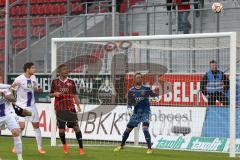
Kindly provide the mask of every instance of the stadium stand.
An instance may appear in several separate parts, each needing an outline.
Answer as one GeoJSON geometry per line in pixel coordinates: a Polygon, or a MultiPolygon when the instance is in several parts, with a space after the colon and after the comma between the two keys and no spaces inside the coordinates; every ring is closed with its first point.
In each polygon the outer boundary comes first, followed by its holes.
{"type": "MultiPolygon", "coordinates": [[[[46,34],[46,28],[44,28],[46,24],[46,16],[55,18],[48,18],[48,25],[52,27],[57,28],[62,25],[63,18],[61,17],[64,16],[69,15],[67,8],[67,0],[30,0],[30,32],[31,36],[30,37],[31,41],[44,37],[46,34]]],[[[26,48],[27,23],[26,16],[27,18],[27,0],[22,0],[19,2],[16,0],[10,0],[10,4],[16,3],[17,4],[10,8],[9,13],[10,11],[11,27],[12,27],[11,32],[12,45],[13,50],[18,51],[22,50],[22,49],[26,48]]],[[[72,0],[70,8],[70,15],[76,15],[83,14],[87,11],[89,13],[98,13],[96,12],[104,13],[109,11],[109,2],[94,3],[86,10],[86,3],[81,0],[72,0]]],[[[4,47],[4,19],[0,20],[0,49],[0,53],[3,53],[4,47]]],[[[0,0],[0,9],[4,9],[6,0],[0,0]]],[[[2,18],[4,18],[4,13],[3,11],[2,18]]]]}
{"type": "MultiPolygon", "coordinates": [[[[47,44],[42,42],[47,33],[49,35],[48,39],[53,36],[57,37],[66,36],[104,36],[103,34],[110,36],[111,28],[104,27],[104,23],[111,23],[111,18],[103,15],[102,13],[111,12],[111,1],[104,0],[98,1],[71,0],[69,12],[67,9],[67,0],[30,0],[30,19],[29,23],[30,27],[29,31],[30,45],[34,44],[33,48],[37,45],[42,48],[41,44],[47,44]],[[85,18],[80,18],[79,15],[84,15],[87,14],[85,18]],[[69,28],[66,28],[65,24],[67,24],[69,28]],[[67,15],[69,17],[62,18],[67,15]],[[108,20],[104,22],[107,18],[108,20]]],[[[120,12],[117,24],[118,26],[116,35],[131,35],[135,36],[140,35],[167,34],[178,34],[177,27],[176,12],[172,10],[171,19],[169,13],[167,13],[165,0],[119,0],[117,3],[117,11],[120,12]]],[[[12,41],[12,52],[15,54],[23,51],[26,46],[27,36],[27,0],[11,0],[10,4],[14,3],[15,5],[10,8],[10,20],[11,32],[10,41],[12,41]]],[[[211,0],[207,0],[205,3],[205,8],[200,17],[195,18],[193,5],[191,5],[191,9],[189,19],[192,26],[191,33],[212,32],[216,32],[216,17],[210,9],[212,2],[211,0]]],[[[233,9],[226,9],[222,15],[221,13],[220,31],[227,31],[231,29],[235,31],[239,31],[239,9],[234,9],[235,7],[239,7],[238,1],[230,1],[225,0],[221,2],[225,8],[232,7],[233,9]],[[231,26],[227,25],[231,22],[231,26]]],[[[0,43],[4,43],[4,12],[2,12],[2,19],[0,19],[0,43]]],[[[4,9],[5,0],[0,0],[0,9],[4,9]]],[[[4,45],[1,46],[0,53],[3,53],[4,45]]],[[[192,0],[191,2],[196,2],[192,0]]]]}

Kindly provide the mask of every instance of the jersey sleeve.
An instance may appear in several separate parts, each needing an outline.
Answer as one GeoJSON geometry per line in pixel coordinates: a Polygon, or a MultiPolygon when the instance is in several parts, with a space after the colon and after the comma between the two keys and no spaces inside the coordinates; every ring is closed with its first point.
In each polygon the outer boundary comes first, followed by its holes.
{"type": "Polygon", "coordinates": [[[16,77],[13,82],[13,84],[17,83],[21,83],[21,78],[20,77],[16,77]]]}
{"type": "Polygon", "coordinates": [[[33,83],[33,87],[36,88],[38,87],[38,83],[35,75],[32,75],[31,79],[33,83]]]}
{"type": "Polygon", "coordinates": [[[134,107],[134,99],[135,101],[134,96],[131,90],[128,91],[127,102],[128,108],[132,108],[133,105],[134,107]]]}
{"type": "MultiPolygon", "coordinates": [[[[21,77],[21,75],[15,78],[13,83],[11,84],[20,84],[21,86],[22,81],[23,81],[21,77]]],[[[17,91],[19,89],[19,85],[16,89],[17,91]]]]}

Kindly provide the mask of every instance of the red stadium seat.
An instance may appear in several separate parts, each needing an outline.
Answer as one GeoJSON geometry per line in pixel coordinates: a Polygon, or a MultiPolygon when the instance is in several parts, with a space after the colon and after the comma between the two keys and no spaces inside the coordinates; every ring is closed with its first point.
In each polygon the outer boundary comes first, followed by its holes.
{"type": "Polygon", "coordinates": [[[60,13],[63,14],[67,13],[67,10],[64,4],[65,3],[63,3],[59,5],[60,9],[60,13]]]}
{"type": "Polygon", "coordinates": [[[14,16],[19,16],[20,14],[20,6],[17,6],[15,7],[16,11],[16,15],[14,16]]]}
{"type": "Polygon", "coordinates": [[[1,30],[0,31],[0,38],[4,38],[5,36],[5,30],[3,29],[1,30]]]}
{"type": "Polygon", "coordinates": [[[27,19],[24,18],[20,19],[20,23],[18,24],[22,27],[26,26],[26,20],[27,19]]]}
{"type": "Polygon", "coordinates": [[[135,5],[138,3],[144,3],[146,1],[142,0],[130,0],[130,6],[135,5]]]}
{"type": "Polygon", "coordinates": [[[78,11],[78,5],[80,4],[76,3],[72,3],[71,5],[71,9],[72,13],[77,13],[78,11]]]}
{"type": "Polygon", "coordinates": [[[45,25],[46,23],[46,22],[45,18],[41,17],[43,18],[33,18],[31,21],[31,25],[36,26],[45,25]]]}
{"type": "Polygon", "coordinates": [[[46,23],[46,18],[42,17],[40,17],[39,20],[39,25],[45,25],[46,23]]]}
{"type": "Polygon", "coordinates": [[[27,4],[27,0],[21,0],[20,4],[27,4]]]}
{"type": "Polygon", "coordinates": [[[27,47],[27,45],[26,40],[22,41],[21,40],[19,47],[19,49],[23,49],[27,47]]]}
{"type": "Polygon", "coordinates": [[[5,42],[4,41],[0,41],[0,48],[2,51],[5,47],[3,46],[5,46],[5,42]]]}
{"type": "Polygon", "coordinates": [[[38,37],[39,33],[38,32],[38,27],[35,27],[31,29],[31,36],[38,37]]]}
{"type": "Polygon", "coordinates": [[[18,40],[14,40],[13,43],[13,48],[16,49],[23,49],[27,47],[26,40],[22,39],[16,39],[18,40]]]}
{"type": "Polygon", "coordinates": [[[5,6],[5,4],[6,0],[0,0],[0,4],[1,6],[5,6]]]}
{"type": "Polygon", "coordinates": [[[53,5],[51,5],[51,14],[53,15],[57,15],[58,13],[59,15],[60,9],[59,5],[55,4],[53,5]]]}
{"type": "Polygon", "coordinates": [[[12,37],[16,38],[19,37],[20,37],[20,31],[17,27],[16,29],[13,29],[12,32],[12,37]]]}
{"type": "Polygon", "coordinates": [[[12,20],[12,23],[13,27],[19,27],[26,26],[26,19],[19,18],[17,19],[12,20]]]}
{"type": "Polygon", "coordinates": [[[73,2],[71,6],[72,10],[72,13],[76,14],[79,13],[83,13],[84,11],[84,4],[76,2],[74,2],[74,4],[73,2]]]}
{"type": "Polygon", "coordinates": [[[126,3],[122,3],[120,6],[120,13],[125,13],[127,9],[127,7],[126,3]]]}
{"type": "Polygon", "coordinates": [[[2,20],[0,22],[0,27],[4,27],[5,26],[5,22],[6,21],[2,20]]]}
{"type": "Polygon", "coordinates": [[[37,12],[41,15],[44,15],[45,13],[45,5],[41,4],[40,6],[39,4],[39,12],[37,12]]]}
{"type": "Polygon", "coordinates": [[[4,53],[1,53],[0,56],[0,62],[4,62],[5,61],[5,57],[4,53]]]}
{"type": "Polygon", "coordinates": [[[46,30],[44,26],[42,29],[41,27],[39,34],[40,32],[40,37],[42,37],[46,35],[46,30]]]}
{"type": "Polygon", "coordinates": [[[20,33],[19,37],[26,37],[27,33],[26,29],[20,29],[20,33]]]}
{"type": "Polygon", "coordinates": [[[46,4],[45,7],[45,14],[47,14],[47,15],[51,14],[52,7],[51,6],[53,5],[49,4],[46,4]]]}
{"type": "Polygon", "coordinates": [[[62,23],[62,18],[49,18],[48,20],[50,25],[61,25],[62,23]]]}
{"type": "Polygon", "coordinates": [[[82,2],[79,7],[79,13],[84,13],[85,11],[85,6],[82,2]]]}
{"type": "Polygon", "coordinates": [[[17,12],[16,7],[12,7],[14,8],[10,8],[10,16],[16,16],[17,14],[17,12]]]}
{"type": "Polygon", "coordinates": [[[68,1],[66,0],[55,0],[60,3],[64,3],[68,1]]]}
{"type": "Polygon", "coordinates": [[[19,20],[15,19],[17,20],[12,20],[12,26],[14,27],[21,26],[19,24],[19,20]]]}
{"type": "Polygon", "coordinates": [[[27,11],[26,6],[22,5],[24,6],[21,6],[19,11],[19,15],[23,16],[24,14],[25,16],[27,11]]]}
{"type": "Polygon", "coordinates": [[[132,34],[130,35],[135,36],[139,36],[139,32],[132,32],[132,34]]]}
{"type": "Polygon", "coordinates": [[[76,13],[74,14],[79,13],[83,13],[84,11],[84,5],[85,4],[76,2],[71,4],[73,5],[71,6],[72,8],[72,13],[76,13]]]}
{"type": "Polygon", "coordinates": [[[17,29],[13,29],[12,32],[12,36],[15,38],[26,37],[26,29],[21,29],[15,28],[17,29]]]}
{"type": "Polygon", "coordinates": [[[30,4],[38,4],[38,0],[30,0],[30,4]]]}
{"type": "Polygon", "coordinates": [[[38,11],[38,5],[32,5],[30,9],[30,14],[33,15],[38,15],[39,14],[38,11]]]}
{"type": "Polygon", "coordinates": [[[9,3],[10,4],[14,3],[15,2],[17,1],[15,0],[10,0],[9,3]]]}
{"type": "Polygon", "coordinates": [[[34,18],[30,20],[32,21],[30,22],[32,26],[38,26],[39,24],[39,19],[38,18],[34,18]]]}
{"type": "Polygon", "coordinates": [[[41,4],[46,2],[43,0],[38,0],[38,4],[41,4]]]}

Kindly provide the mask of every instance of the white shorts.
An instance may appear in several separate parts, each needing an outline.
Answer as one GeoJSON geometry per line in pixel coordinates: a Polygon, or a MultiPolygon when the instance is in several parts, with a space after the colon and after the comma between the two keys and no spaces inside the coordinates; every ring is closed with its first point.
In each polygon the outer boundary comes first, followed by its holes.
{"type": "Polygon", "coordinates": [[[6,125],[9,130],[12,131],[14,129],[20,128],[16,118],[16,114],[14,113],[10,114],[9,114],[3,117],[0,117],[0,126],[2,125],[6,125]]]}
{"type": "Polygon", "coordinates": [[[37,109],[35,104],[30,107],[21,107],[24,109],[28,110],[32,112],[32,116],[30,116],[22,117],[18,116],[17,121],[20,122],[30,121],[31,122],[39,122],[39,117],[37,109]]]}

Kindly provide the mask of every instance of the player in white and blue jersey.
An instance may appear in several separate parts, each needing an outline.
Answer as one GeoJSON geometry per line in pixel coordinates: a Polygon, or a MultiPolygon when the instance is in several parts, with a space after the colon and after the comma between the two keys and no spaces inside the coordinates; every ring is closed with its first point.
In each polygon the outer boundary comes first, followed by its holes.
{"type": "Polygon", "coordinates": [[[142,123],[143,132],[146,140],[148,149],[147,150],[146,154],[150,154],[152,153],[151,144],[151,137],[148,129],[149,127],[150,115],[151,115],[149,99],[150,97],[154,97],[158,96],[158,93],[153,92],[150,88],[142,85],[142,77],[141,73],[136,73],[134,76],[134,81],[135,85],[128,91],[128,97],[127,101],[128,105],[128,111],[131,116],[126,129],[123,134],[122,139],[121,145],[114,149],[114,151],[119,151],[124,148],[125,143],[128,138],[130,133],[133,129],[133,128],[138,126],[139,123],[142,123]],[[133,112],[132,110],[132,106],[134,107],[133,112]]]}
{"type": "MultiPolygon", "coordinates": [[[[17,87],[16,94],[17,99],[16,101],[16,105],[31,112],[32,112],[32,116],[22,117],[18,117],[18,121],[20,126],[22,130],[25,128],[25,120],[32,122],[33,127],[35,132],[36,142],[37,140],[38,152],[41,154],[45,154],[46,152],[47,151],[43,150],[42,143],[41,131],[39,127],[39,117],[37,109],[35,103],[34,92],[40,92],[43,90],[42,89],[38,87],[37,81],[35,75],[34,76],[36,69],[34,63],[30,62],[27,63],[23,65],[24,73],[14,79],[13,85],[18,83],[18,89],[17,87]]],[[[13,148],[12,152],[15,152],[15,148],[13,148]]]]}
{"type": "Polygon", "coordinates": [[[11,132],[14,139],[15,149],[16,147],[16,152],[18,159],[19,160],[23,160],[22,155],[22,143],[20,135],[21,131],[18,123],[16,119],[16,115],[12,105],[12,102],[15,102],[15,98],[12,94],[9,89],[0,89],[0,126],[6,126],[11,132]]]}

